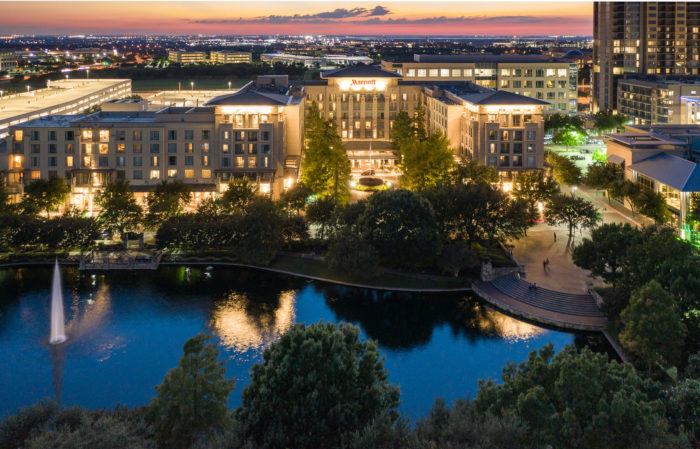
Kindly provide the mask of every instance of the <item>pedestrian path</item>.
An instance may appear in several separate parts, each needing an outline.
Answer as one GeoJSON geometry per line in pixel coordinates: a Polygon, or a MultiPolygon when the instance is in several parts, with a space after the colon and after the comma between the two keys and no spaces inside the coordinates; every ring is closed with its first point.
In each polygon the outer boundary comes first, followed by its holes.
{"type": "Polygon", "coordinates": [[[509,274],[495,279],[489,282],[478,281],[474,282],[472,287],[475,293],[479,294],[482,298],[498,307],[518,316],[538,322],[571,329],[594,331],[602,331],[606,322],[605,318],[590,294],[581,294],[565,293],[541,287],[535,289],[529,288],[530,283],[509,274]]]}

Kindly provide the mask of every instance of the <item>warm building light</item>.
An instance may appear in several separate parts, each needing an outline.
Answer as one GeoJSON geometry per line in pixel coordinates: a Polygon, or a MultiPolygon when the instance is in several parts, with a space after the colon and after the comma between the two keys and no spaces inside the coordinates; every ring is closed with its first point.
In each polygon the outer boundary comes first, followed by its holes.
{"type": "Polygon", "coordinates": [[[261,183],[260,186],[260,192],[264,194],[269,194],[271,189],[269,183],[261,183]]]}
{"type": "Polygon", "coordinates": [[[294,179],[292,178],[285,178],[284,181],[284,189],[286,190],[290,188],[294,185],[294,179]]]}
{"type": "Polygon", "coordinates": [[[512,183],[506,182],[504,182],[503,185],[503,191],[507,193],[508,192],[512,191],[512,183]]]}

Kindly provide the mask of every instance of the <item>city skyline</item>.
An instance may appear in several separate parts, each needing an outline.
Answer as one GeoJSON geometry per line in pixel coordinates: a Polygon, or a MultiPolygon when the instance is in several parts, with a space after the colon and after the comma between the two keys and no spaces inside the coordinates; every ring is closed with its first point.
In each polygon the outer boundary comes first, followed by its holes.
{"type": "Polygon", "coordinates": [[[488,35],[499,36],[512,35],[525,36],[566,35],[587,36],[592,34],[592,2],[534,2],[526,5],[518,2],[494,2],[490,3],[462,2],[273,2],[252,3],[232,2],[190,2],[5,2],[1,5],[4,12],[0,18],[0,30],[5,34],[111,34],[116,33],[153,34],[264,34],[398,35],[463,36],[488,35]]]}

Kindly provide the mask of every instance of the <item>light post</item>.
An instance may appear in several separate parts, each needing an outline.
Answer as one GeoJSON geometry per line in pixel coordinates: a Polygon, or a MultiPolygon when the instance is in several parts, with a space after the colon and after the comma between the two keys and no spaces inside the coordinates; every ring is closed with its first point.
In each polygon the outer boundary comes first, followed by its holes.
{"type": "Polygon", "coordinates": [[[86,79],[90,79],[89,78],[90,69],[87,69],[86,72],[86,79]]]}
{"type": "Polygon", "coordinates": [[[29,93],[31,88],[29,85],[27,87],[26,85],[27,91],[29,93]]]}
{"type": "Polygon", "coordinates": [[[191,86],[192,92],[194,89],[194,83],[195,82],[191,81],[191,86]]]}
{"type": "Polygon", "coordinates": [[[1,99],[4,93],[4,91],[2,90],[0,90],[0,97],[1,99]]]}
{"type": "Polygon", "coordinates": [[[228,83],[229,91],[231,88],[232,82],[230,81],[228,81],[228,83]]]}

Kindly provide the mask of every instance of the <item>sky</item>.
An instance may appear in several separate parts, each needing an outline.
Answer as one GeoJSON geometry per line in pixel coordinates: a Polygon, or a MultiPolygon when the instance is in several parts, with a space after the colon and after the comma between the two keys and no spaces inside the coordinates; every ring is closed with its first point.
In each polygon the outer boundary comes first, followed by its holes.
{"type": "Polygon", "coordinates": [[[314,34],[454,36],[493,35],[503,36],[554,35],[574,35],[587,36],[592,34],[592,2],[563,1],[555,2],[538,1],[526,2],[481,1],[477,2],[401,1],[360,2],[332,1],[258,1],[239,2],[169,1],[147,2],[126,1],[118,2],[85,1],[81,2],[0,2],[0,35],[21,34],[273,34],[308,35],[314,34]]]}

